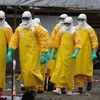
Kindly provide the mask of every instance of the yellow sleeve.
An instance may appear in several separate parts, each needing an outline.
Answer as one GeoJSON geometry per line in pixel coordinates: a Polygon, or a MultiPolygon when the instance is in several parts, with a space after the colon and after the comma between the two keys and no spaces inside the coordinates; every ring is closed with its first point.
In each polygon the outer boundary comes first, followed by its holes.
{"type": "Polygon", "coordinates": [[[53,48],[55,37],[57,28],[55,26],[51,34],[51,47],[53,48]]]}
{"type": "Polygon", "coordinates": [[[75,32],[74,35],[75,47],[76,48],[80,49],[81,48],[81,44],[80,35],[78,32],[75,32]]]}
{"type": "Polygon", "coordinates": [[[51,39],[48,32],[47,32],[48,44],[48,48],[51,48],[52,46],[51,39]]]}
{"type": "Polygon", "coordinates": [[[11,28],[5,28],[4,30],[5,32],[6,40],[8,44],[9,45],[11,38],[13,34],[13,32],[11,28]]]}
{"type": "Polygon", "coordinates": [[[59,47],[61,40],[61,34],[60,36],[61,32],[59,28],[59,31],[56,33],[55,38],[53,41],[54,41],[53,47],[55,48],[59,48],[59,47]]]}
{"type": "Polygon", "coordinates": [[[46,29],[42,26],[40,24],[40,27],[44,30],[46,34],[48,39],[47,38],[48,42],[48,48],[51,48],[51,39],[49,35],[49,32],[46,30],[48,29],[46,29]]]}
{"type": "Polygon", "coordinates": [[[52,32],[51,35],[51,47],[54,48],[58,48],[59,46],[59,42],[60,38],[59,35],[60,31],[60,27],[59,26],[55,26],[55,27],[52,32]]]}
{"type": "Polygon", "coordinates": [[[91,41],[93,50],[95,47],[97,50],[98,46],[98,41],[97,36],[93,28],[91,27],[88,28],[88,29],[91,41]]]}
{"type": "Polygon", "coordinates": [[[39,26],[35,26],[34,29],[35,27],[36,37],[37,35],[37,40],[39,45],[40,51],[41,53],[46,52],[48,52],[48,37],[47,32],[43,30],[43,28],[39,26]]]}
{"type": "Polygon", "coordinates": [[[9,47],[10,48],[16,49],[18,47],[19,41],[19,30],[17,29],[16,28],[15,32],[12,37],[10,42],[9,47]]]}

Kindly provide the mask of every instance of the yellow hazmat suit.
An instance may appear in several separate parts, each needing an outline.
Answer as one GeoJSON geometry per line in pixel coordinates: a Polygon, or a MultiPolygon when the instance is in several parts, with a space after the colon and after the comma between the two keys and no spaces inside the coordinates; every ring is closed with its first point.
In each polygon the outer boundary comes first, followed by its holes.
{"type": "MultiPolygon", "coordinates": [[[[45,74],[48,66],[46,64],[42,64],[40,65],[40,69],[43,79],[43,84],[41,84],[37,85],[38,91],[39,92],[43,92],[44,90],[45,77],[45,74]]],[[[45,32],[46,36],[47,36],[47,40],[48,48],[52,47],[51,46],[51,40],[48,32],[43,26],[39,25],[45,32]]]]}
{"type": "MultiPolygon", "coordinates": [[[[43,79],[43,84],[41,84],[37,85],[38,92],[39,91],[41,92],[44,91],[44,87],[45,75],[45,70],[47,66],[45,65],[47,64],[40,64],[40,69],[43,79]]],[[[51,40],[48,32],[43,26],[37,24],[34,26],[37,26],[41,27],[42,30],[44,30],[47,37],[48,48],[50,48],[51,44],[51,40]]],[[[22,80],[22,78],[21,74],[20,74],[17,79],[18,80],[22,80]]]]}
{"type": "Polygon", "coordinates": [[[78,57],[76,59],[75,73],[75,77],[77,82],[79,86],[79,87],[83,87],[84,84],[83,83],[85,78],[89,78],[88,79],[86,79],[90,81],[90,77],[91,77],[91,81],[92,81],[93,71],[93,67],[92,54],[92,50],[97,48],[98,47],[98,43],[96,34],[93,29],[93,28],[88,25],[88,28],[86,29],[77,27],[77,29],[76,33],[80,35],[82,47],[80,50],[78,57]]]}
{"type": "MultiPolygon", "coordinates": [[[[59,32],[61,28],[61,24],[57,24],[54,28],[51,34],[51,45],[52,51],[51,55],[52,55],[54,46],[55,47],[59,47],[58,46],[57,42],[55,38],[56,38],[56,34],[58,34],[58,32],[59,32]]],[[[50,75],[51,76],[55,68],[56,62],[56,60],[53,60],[51,56],[51,58],[49,62],[48,67],[48,68],[50,75]]]]}
{"type": "Polygon", "coordinates": [[[9,44],[11,37],[13,33],[12,28],[5,22],[3,27],[0,27],[0,51],[1,49],[0,54],[0,88],[2,88],[3,89],[5,85],[5,80],[6,66],[6,56],[7,44],[9,44]]]}
{"type": "Polygon", "coordinates": [[[16,29],[15,33],[12,38],[10,43],[9,47],[15,49],[18,47],[19,47],[20,58],[21,72],[22,78],[24,82],[24,86],[27,88],[28,87],[33,88],[38,84],[43,84],[43,78],[40,71],[40,54],[44,52],[47,52],[48,51],[47,36],[45,31],[39,26],[33,26],[31,29],[27,28],[21,28],[20,26],[16,29]]]}
{"type": "Polygon", "coordinates": [[[56,86],[58,88],[62,88],[67,86],[68,90],[71,90],[72,91],[74,87],[74,82],[73,84],[74,80],[73,82],[74,78],[74,72],[73,74],[74,68],[74,64],[73,66],[74,62],[72,58],[71,57],[71,56],[73,53],[75,48],[79,48],[81,47],[80,40],[77,34],[76,33],[72,34],[69,32],[65,32],[61,34],[60,30],[58,34],[57,33],[55,38],[56,44],[54,45],[56,49],[57,48],[58,48],[57,57],[56,65],[55,70],[54,70],[52,75],[51,78],[51,82],[53,82],[56,86]]]}

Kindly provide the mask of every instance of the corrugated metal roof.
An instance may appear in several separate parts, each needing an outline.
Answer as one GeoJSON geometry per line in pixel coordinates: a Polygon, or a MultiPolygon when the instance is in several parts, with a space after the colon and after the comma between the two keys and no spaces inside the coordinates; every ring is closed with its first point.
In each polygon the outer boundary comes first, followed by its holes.
{"type": "Polygon", "coordinates": [[[27,6],[25,5],[30,6],[32,6],[34,2],[34,6],[38,6],[49,7],[69,7],[84,8],[92,8],[99,9],[100,7],[100,0],[0,0],[0,5],[4,5],[6,3],[8,5],[20,5],[27,6]]]}

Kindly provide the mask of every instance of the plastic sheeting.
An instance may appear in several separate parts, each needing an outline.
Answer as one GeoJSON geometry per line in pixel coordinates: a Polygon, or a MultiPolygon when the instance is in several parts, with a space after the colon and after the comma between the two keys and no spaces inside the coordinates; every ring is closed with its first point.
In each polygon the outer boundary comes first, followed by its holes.
{"type": "Polygon", "coordinates": [[[38,6],[53,7],[69,7],[84,8],[92,8],[99,9],[100,7],[100,0],[0,0],[0,5],[5,5],[3,4],[10,5],[19,5],[28,6],[32,6],[34,3],[34,6],[38,6]]]}

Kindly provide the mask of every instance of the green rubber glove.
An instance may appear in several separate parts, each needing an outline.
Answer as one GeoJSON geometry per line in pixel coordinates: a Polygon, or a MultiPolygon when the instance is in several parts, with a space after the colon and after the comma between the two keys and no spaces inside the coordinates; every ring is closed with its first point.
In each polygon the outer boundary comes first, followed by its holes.
{"type": "Polygon", "coordinates": [[[52,59],[55,60],[56,60],[57,48],[54,48],[53,54],[52,55],[52,59]]]}
{"type": "Polygon", "coordinates": [[[45,64],[47,61],[47,54],[45,53],[43,53],[40,58],[40,64],[45,64]]]}
{"type": "Polygon", "coordinates": [[[92,54],[92,60],[93,60],[97,58],[96,52],[98,51],[95,49],[93,49],[92,54]]]}
{"type": "Polygon", "coordinates": [[[50,57],[52,49],[50,48],[49,47],[47,55],[47,59],[50,60],[50,57]]]}
{"type": "Polygon", "coordinates": [[[71,58],[75,59],[77,56],[79,52],[79,49],[75,49],[74,53],[72,54],[71,58]]]}
{"type": "Polygon", "coordinates": [[[14,49],[12,48],[8,48],[8,51],[6,59],[7,57],[7,63],[10,63],[12,61],[12,57],[14,49]]]}

